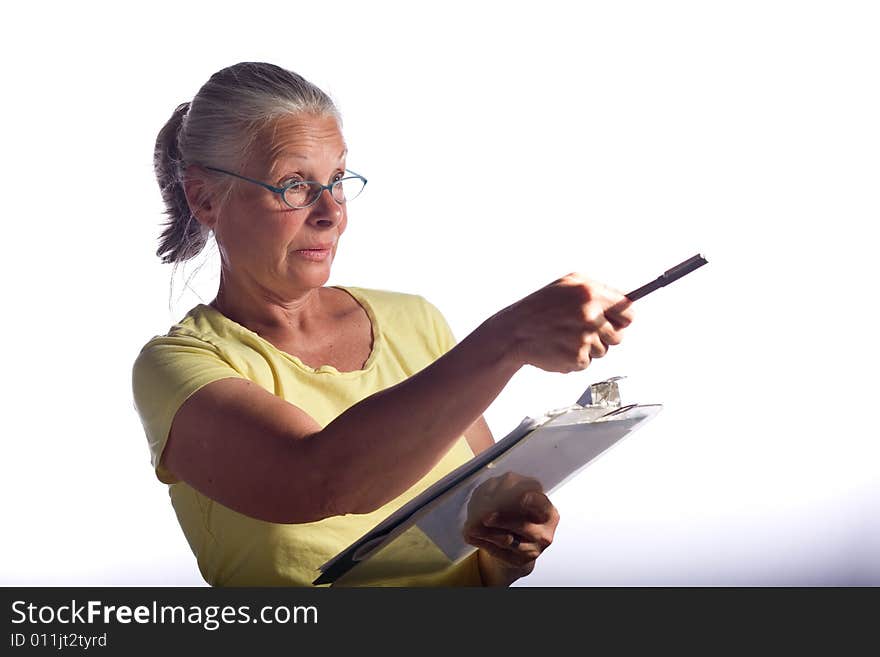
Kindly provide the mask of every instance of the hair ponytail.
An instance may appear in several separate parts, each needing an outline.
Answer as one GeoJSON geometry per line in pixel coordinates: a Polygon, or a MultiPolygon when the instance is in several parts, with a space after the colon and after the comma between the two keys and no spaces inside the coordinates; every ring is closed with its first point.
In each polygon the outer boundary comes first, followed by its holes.
{"type": "Polygon", "coordinates": [[[177,107],[158,135],[154,153],[154,167],[163,200],[166,207],[165,213],[168,218],[161,236],[157,254],[164,263],[182,262],[191,258],[201,251],[207,240],[207,230],[195,219],[188,204],[183,184],[183,172],[185,165],[180,152],[179,137],[183,123],[190,106],[188,101],[177,107]]]}

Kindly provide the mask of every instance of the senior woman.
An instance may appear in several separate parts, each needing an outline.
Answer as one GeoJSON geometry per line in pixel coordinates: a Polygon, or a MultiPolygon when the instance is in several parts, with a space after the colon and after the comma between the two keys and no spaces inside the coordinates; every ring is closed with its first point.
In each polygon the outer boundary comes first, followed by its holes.
{"type": "MultiPolygon", "coordinates": [[[[142,349],[133,367],[133,390],[158,479],[168,485],[172,504],[205,580],[212,585],[311,585],[321,565],[434,482],[494,443],[482,414],[516,371],[527,364],[558,373],[581,370],[616,343],[633,316],[624,295],[577,274],[566,275],[491,316],[458,344],[440,311],[420,295],[341,285],[325,286],[348,219],[348,205],[367,181],[346,167],[347,150],[337,109],[325,93],[295,73],[270,64],[240,63],[215,73],[190,102],[178,107],[157,138],[154,164],[169,218],[158,252],[164,262],[182,262],[199,253],[211,233],[219,247],[222,269],[217,298],[194,308],[165,335],[152,338],[142,349]]],[[[560,516],[542,490],[526,486],[510,501],[485,508],[462,529],[468,541],[479,549],[466,559],[435,570],[372,582],[378,585],[507,585],[531,572],[538,556],[551,542],[560,516]]]]}

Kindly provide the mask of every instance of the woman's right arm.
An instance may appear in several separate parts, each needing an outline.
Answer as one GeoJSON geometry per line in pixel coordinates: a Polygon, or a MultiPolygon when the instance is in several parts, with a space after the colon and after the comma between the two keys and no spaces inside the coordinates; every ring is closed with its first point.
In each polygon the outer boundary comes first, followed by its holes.
{"type": "Polygon", "coordinates": [[[584,369],[592,358],[601,357],[609,345],[620,343],[622,329],[632,320],[628,302],[620,293],[571,273],[493,315],[446,354],[411,377],[358,402],[322,429],[306,412],[244,379],[223,379],[208,384],[191,396],[176,413],[161,460],[166,469],[210,498],[244,514],[276,523],[304,523],[340,514],[370,512],[399,496],[430,471],[465,431],[480,417],[518,369],[528,363],[549,371],[566,372],[584,369]]]}

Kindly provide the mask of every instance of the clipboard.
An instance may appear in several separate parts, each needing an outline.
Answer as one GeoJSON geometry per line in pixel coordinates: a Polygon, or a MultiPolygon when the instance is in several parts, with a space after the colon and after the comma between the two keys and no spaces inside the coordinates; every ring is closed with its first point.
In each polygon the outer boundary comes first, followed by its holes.
{"type": "Polygon", "coordinates": [[[440,572],[478,549],[465,542],[462,532],[472,503],[486,490],[524,482],[539,485],[547,495],[564,485],[615,444],[654,417],[662,408],[661,404],[621,404],[618,383],[623,377],[613,378],[590,385],[574,405],[547,412],[539,418],[527,417],[514,429],[491,447],[448,474],[359,539],[320,567],[321,574],[312,584],[363,585],[377,580],[440,572]]]}

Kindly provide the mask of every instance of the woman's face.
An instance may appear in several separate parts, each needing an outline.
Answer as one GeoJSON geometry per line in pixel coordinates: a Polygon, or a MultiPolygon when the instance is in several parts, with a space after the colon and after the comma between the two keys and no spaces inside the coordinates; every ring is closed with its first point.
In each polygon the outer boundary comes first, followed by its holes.
{"type": "MultiPolygon", "coordinates": [[[[279,195],[252,183],[235,179],[229,198],[218,215],[214,231],[223,262],[224,275],[272,300],[282,301],[299,296],[308,289],[322,287],[328,279],[339,240],[347,225],[346,206],[338,204],[326,189],[312,207],[294,210],[284,203],[279,195]],[[326,247],[331,248],[327,255],[303,253],[303,249],[326,247]]],[[[329,184],[331,180],[338,179],[345,169],[346,145],[335,118],[309,115],[292,115],[278,120],[259,135],[254,145],[253,154],[240,174],[279,187],[292,180],[309,180],[329,184]]]]}

